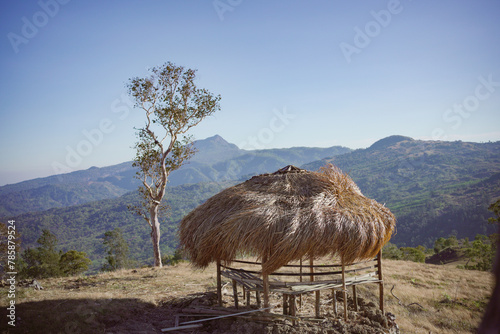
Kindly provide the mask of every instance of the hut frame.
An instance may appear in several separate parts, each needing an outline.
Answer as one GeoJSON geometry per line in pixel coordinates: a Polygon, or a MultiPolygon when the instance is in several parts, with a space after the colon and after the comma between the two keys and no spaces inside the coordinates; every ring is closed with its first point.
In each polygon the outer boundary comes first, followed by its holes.
{"type": "MultiPolygon", "coordinates": [[[[379,284],[379,307],[384,313],[384,290],[381,255],[381,250],[373,260],[358,262],[346,265],[342,263],[326,265],[314,265],[314,260],[310,258],[309,265],[304,265],[301,260],[299,265],[287,264],[282,268],[299,268],[300,272],[274,272],[266,275],[261,271],[234,268],[217,261],[217,283],[218,303],[222,307],[222,277],[226,277],[232,281],[234,303],[236,308],[239,309],[238,290],[238,284],[243,288],[243,295],[246,299],[246,305],[250,306],[250,294],[254,291],[257,307],[261,308],[261,292],[264,296],[264,308],[269,307],[269,293],[282,293],[283,315],[297,317],[296,298],[299,297],[299,309],[301,305],[302,294],[315,292],[315,318],[321,317],[320,307],[320,291],[325,290],[331,290],[333,298],[332,304],[335,315],[338,315],[336,295],[337,291],[342,293],[344,310],[343,315],[347,321],[347,288],[352,286],[352,296],[354,304],[354,310],[358,311],[356,286],[362,284],[379,284]],[[273,278],[273,276],[284,277],[299,277],[300,281],[283,281],[273,278]],[[337,278],[327,280],[317,279],[326,276],[337,278]],[[315,271],[316,267],[330,270],[321,272],[315,271]],[[309,269],[308,274],[304,269],[309,269]],[[334,268],[333,272],[328,268],[334,268]],[[303,281],[306,277],[309,281],[303,281]]],[[[235,260],[231,262],[262,267],[263,263],[239,260],[235,260]]]]}
{"type": "Polygon", "coordinates": [[[264,298],[264,308],[269,307],[269,292],[283,293],[284,314],[292,315],[296,313],[294,300],[306,292],[314,292],[316,296],[315,314],[319,317],[320,293],[323,289],[341,290],[344,298],[344,315],[347,319],[347,286],[353,286],[353,298],[356,302],[356,284],[375,283],[380,285],[380,307],[383,312],[383,282],[380,252],[395,230],[396,219],[386,206],[364,196],[350,177],[332,164],[317,172],[308,171],[292,166],[287,166],[274,173],[255,176],[244,182],[221,191],[184,217],[180,224],[179,235],[182,246],[195,266],[205,268],[212,262],[217,262],[217,281],[220,306],[222,302],[221,284],[223,276],[232,279],[236,305],[238,308],[237,289],[239,284],[247,291],[255,291],[258,304],[261,292],[264,298]],[[300,278],[309,277],[309,281],[293,283],[275,280],[274,276],[280,276],[280,268],[290,268],[290,264],[300,260],[300,278]],[[339,264],[330,265],[338,270],[327,273],[336,277],[328,281],[318,272],[313,260],[325,256],[336,256],[341,259],[339,264]],[[254,262],[258,269],[249,271],[230,267],[231,263],[238,263],[237,257],[241,252],[255,255],[260,262],[254,262]],[[354,267],[366,260],[377,262],[362,269],[354,267]],[[361,270],[373,270],[365,275],[358,275],[361,270]],[[309,266],[302,263],[302,258],[309,259],[309,266]]]}

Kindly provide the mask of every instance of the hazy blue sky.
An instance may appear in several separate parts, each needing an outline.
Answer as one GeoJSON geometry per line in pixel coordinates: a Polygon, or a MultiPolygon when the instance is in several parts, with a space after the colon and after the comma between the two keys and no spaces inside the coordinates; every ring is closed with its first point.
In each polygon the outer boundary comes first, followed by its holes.
{"type": "Polygon", "coordinates": [[[500,2],[496,0],[456,1],[407,0],[395,1],[309,1],[235,0],[179,1],[73,0],[1,1],[0,11],[1,42],[0,131],[1,144],[0,185],[71,170],[115,164],[133,159],[134,127],[142,127],[144,115],[127,104],[125,85],[130,77],[147,75],[147,68],[169,61],[198,70],[198,84],[222,96],[222,110],[196,128],[192,133],[198,140],[217,134],[245,149],[302,146],[328,146],[339,145],[355,148],[367,147],[377,140],[395,133],[421,139],[480,141],[500,141],[500,2]]]}

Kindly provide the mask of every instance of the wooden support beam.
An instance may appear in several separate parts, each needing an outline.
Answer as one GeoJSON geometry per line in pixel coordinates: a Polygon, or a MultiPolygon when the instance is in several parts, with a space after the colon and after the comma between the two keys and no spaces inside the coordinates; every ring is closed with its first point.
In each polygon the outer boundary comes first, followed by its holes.
{"type": "Polygon", "coordinates": [[[343,290],[344,308],[344,317],[347,322],[348,317],[347,316],[347,296],[345,280],[345,267],[343,259],[342,260],[342,284],[343,290]]]}
{"type": "Polygon", "coordinates": [[[337,316],[338,312],[337,308],[336,295],[336,290],[334,289],[332,289],[332,304],[335,316],[337,316]]]}
{"type": "MultiPolygon", "coordinates": [[[[302,261],[302,256],[300,259],[299,265],[300,263],[300,282],[303,282],[303,278],[302,276],[303,272],[303,268],[302,266],[303,262],[302,261]]],[[[302,294],[300,294],[299,297],[299,307],[301,310],[302,306],[302,294]]]]}
{"type": "Polygon", "coordinates": [[[352,285],[353,295],[353,299],[354,307],[355,311],[358,311],[357,295],[356,290],[356,285],[352,285]]]}
{"type": "Polygon", "coordinates": [[[377,256],[378,274],[378,279],[380,280],[379,287],[379,304],[383,315],[384,313],[384,287],[383,282],[382,263],[381,259],[382,255],[382,250],[380,250],[377,256]]]}
{"type": "Polygon", "coordinates": [[[289,315],[289,307],[288,303],[289,295],[287,294],[283,294],[283,314],[285,315],[289,315]]]}
{"type": "Polygon", "coordinates": [[[264,308],[268,309],[266,311],[266,312],[270,312],[269,309],[269,278],[267,273],[264,273],[263,267],[264,265],[267,261],[267,254],[264,254],[262,264],[262,271],[263,283],[264,303],[264,308]]]}
{"type": "Polygon", "coordinates": [[[237,309],[239,308],[238,301],[237,284],[236,280],[233,279],[232,281],[233,291],[233,299],[234,297],[235,308],[237,309]]]}
{"type": "Polygon", "coordinates": [[[218,304],[221,308],[222,306],[222,291],[221,272],[221,262],[219,258],[217,261],[217,286],[218,304]]]}
{"type": "MultiPolygon", "coordinates": [[[[320,292],[319,290],[315,292],[315,314],[316,318],[319,318],[320,316],[320,292]]],[[[310,261],[310,280],[312,283],[315,279],[314,274],[314,259],[312,255],[311,254],[310,261]]]]}
{"type": "Polygon", "coordinates": [[[290,294],[289,305],[290,315],[295,317],[296,315],[296,295],[292,294],[291,296],[290,294]]]}
{"type": "Polygon", "coordinates": [[[316,318],[319,318],[320,316],[320,290],[317,290],[315,293],[315,314],[316,318]]]}
{"type": "Polygon", "coordinates": [[[256,291],[256,300],[257,306],[260,310],[261,307],[261,304],[260,291],[256,291]]]}
{"type": "Polygon", "coordinates": [[[244,293],[246,293],[246,305],[249,306],[250,306],[251,302],[251,291],[249,290],[245,290],[245,287],[244,289],[244,293]]]}

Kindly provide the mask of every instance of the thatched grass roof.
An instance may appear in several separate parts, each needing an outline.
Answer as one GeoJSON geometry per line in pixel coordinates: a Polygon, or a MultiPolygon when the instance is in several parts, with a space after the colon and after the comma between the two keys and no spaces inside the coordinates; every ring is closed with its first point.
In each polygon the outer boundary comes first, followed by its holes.
{"type": "Polygon", "coordinates": [[[229,264],[241,252],[257,255],[261,259],[268,259],[263,265],[264,273],[271,273],[291,261],[306,257],[318,257],[328,255],[338,255],[347,264],[363,259],[373,258],[390,238],[395,227],[395,217],[386,207],[362,195],[359,189],[349,176],[331,165],[316,172],[307,171],[292,166],[288,166],[272,174],[265,174],[253,177],[245,182],[224,190],[209,199],[190,213],[181,221],[179,231],[181,245],[189,255],[192,262],[199,267],[204,267],[218,259],[229,264]]]}

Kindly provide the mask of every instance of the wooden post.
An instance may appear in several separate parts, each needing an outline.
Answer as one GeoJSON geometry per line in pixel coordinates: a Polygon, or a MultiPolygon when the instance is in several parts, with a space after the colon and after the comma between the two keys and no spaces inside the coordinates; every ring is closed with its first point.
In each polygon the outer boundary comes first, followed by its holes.
{"type": "Polygon", "coordinates": [[[353,299],[354,307],[355,311],[358,311],[357,296],[356,289],[356,285],[352,285],[353,295],[353,299]]]}
{"type": "MultiPolygon", "coordinates": [[[[262,264],[263,287],[264,299],[264,308],[270,308],[269,307],[269,281],[268,274],[266,273],[264,273],[263,267],[264,265],[267,261],[267,254],[264,254],[262,264]]],[[[266,312],[271,312],[269,311],[271,310],[267,309],[266,312]]]]}
{"type": "Polygon", "coordinates": [[[235,306],[235,307],[237,310],[239,306],[238,303],[238,298],[237,287],[237,283],[233,278],[232,282],[233,288],[233,294],[235,306]]]}
{"type": "Polygon", "coordinates": [[[343,259],[341,260],[342,264],[342,282],[343,290],[344,308],[344,317],[347,322],[348,317],[347,316],[347,295],[345,281],[345,268],[343,259]]]}
{"type": "Polygon", "coordinates": [[[287,294],[283,294],[283,314],[285,315],[289,315],[288,298],[289,295],[287,294]]]}
{"type": "MultiPolygon", "coordinates": [[[[296,296],[295,294],[291,294],[289,298],[289,315],[296,317],[296,296]]],[[[295,326],[296,322],[295,318],[293,319],[292,320],[292,325],[295,326]]]]}
{"type": "MultiPolygon", "coordinates": [[[[302,266],[303,264],[302,257],[301,257],[299,262],[300,266],[300,282],[303,282],[303,278],[302,276],[303,272],[303,268],[302,266]]],[[[300,294],[299,297],[299,307],[301,310],[302,304],[302,294],[300,294]]]]}
{"type": "Polygon", "coordinates": [[[332,294],[333,300],[332,298],[333,308],[335,316],[337,316],[338,311],[337,311],[336,294],[336,290],[334,289],[332,289],[332,294]]]}
{"type": "Polygon", "coordinates": [[[217,261],[217,288],[218,300],[218,304],[221,308],[222,306],[222,291],[221,274],[221,262],[219,258],[217,261]]]}
{"type": "Polygon", "coordinates": [[[249,306],[250,306],[251,300],[251,291],[244,288],[244,293],[246,293],[246,305],[249,306]]]}
{"type": "Polygon", "coordinates": [[[291,294],[289,300],[289,311],[290,315],[295,317],[296,315],[296,304],[295,299],[296,301],[296,296],[295,294],[291,294]]]}
{"type": "MultiPolygon", "coordinates": [[[[315,291],[315,314],[316,318],[319,318],[320,316],[320,291],[318,290],[319,291],[315,291]]],[[[310,280],[311,282],[315,280],[314,275],[314,267],[313,269],[314,261],[313,256],[311,256],[310,261],[310,280]]]]}
{"type": "Polygon", "coordinates": [[[382,254],[382,250],[380,250],[377,256],[378,274],[378,279],[380,280],[379,287],[379,292],[380,308],[382,312],[383,315],[384,313],[384,287],[383,282],[382,265],[381,258],[382,254]]]}
{"type": "Polygon", "coordinates": [[[256,300],[257,306],[260,310],[261,307],[261,304],[260,291],[256,291],[256,300]]]}

